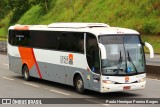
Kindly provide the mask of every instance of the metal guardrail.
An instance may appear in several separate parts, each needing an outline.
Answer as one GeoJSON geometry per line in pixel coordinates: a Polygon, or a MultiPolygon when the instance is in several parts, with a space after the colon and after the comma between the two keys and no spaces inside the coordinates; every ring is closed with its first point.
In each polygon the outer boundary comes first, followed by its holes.
{"type": "Polygon", "coordinates": [[[151,65],[147,65],[146,67],[146,71],[147,75],[149,78],[160,79],[160,66],[151,65]]]}
{"type": "Polygon", "coordinates": [[[0,41],[0,53],[4,54],[7,53],[7,41],[0,41]]]}

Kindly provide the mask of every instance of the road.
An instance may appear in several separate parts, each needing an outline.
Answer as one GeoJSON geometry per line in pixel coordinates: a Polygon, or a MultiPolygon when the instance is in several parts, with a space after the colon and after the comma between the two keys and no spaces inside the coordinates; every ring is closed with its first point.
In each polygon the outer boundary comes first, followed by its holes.
{"type": "MultiPolygon", "coordinates": [[[[45,105],[29,105],[31,107],[35,106],[38,107],[52,106],[59,107],[65,106],[66,107],[79,107],[83,106],[92,107],[103,107],[110,106],[117,107],[122,106],[126,107],[131,106],[144,107],[157,106],[157,107],[160,105],[146,105],[148,104],[140,105],[135,105],[119,104],[121,105],[115,104],[102,104],[100,99],[98,98],[115,98],[113,97],[122,98],[160,98],[160,80],[149,79],[148,77],[147,81],[146,88],[142,90],[131,91],[123,92],[118,92],[102,94],[97,92],[89,91],[84,95],[81,95],[76,93],[74,88],[73,87],[60,84],[52,82],[37,79],[33,79],[30,81],[24,81],[21,75],[14,73],[8,70],[8,65],[7,56],[5,55],[0,55],[0,86],[1,84],[0,91],[0,98],[72,98],[71,101],[72,102],[76,101],[73,99],[76,98],[83,98],[80,100],[84,100],[87,102],[92,103],[94,104],[86,104],[88,105],[80,104],[65,104],[45,105]],[[91,98],[96,98],[94,99],[89,99],[91,98]]],[[[21,107],[22,105],[17,105],[14,106],[17,107],[21,107]]],[[[13,107],[14,105],[10,105],[13,107]]],[[[28,105],[25,105],[24,105],[22,106],[26,106],[28,105]]]]}

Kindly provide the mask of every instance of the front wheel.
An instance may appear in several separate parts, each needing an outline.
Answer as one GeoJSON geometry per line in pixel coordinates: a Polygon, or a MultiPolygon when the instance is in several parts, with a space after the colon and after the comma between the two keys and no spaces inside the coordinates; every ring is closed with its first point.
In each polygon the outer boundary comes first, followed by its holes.
{"type": "Polygon", "coordinates": [[[29,70],[27,66],[26,65],[23,67],[23,71],[21,72],[23,72],[23,76],[24,80],[29,81],[30,79],[29,70]]]}
{"type": "Polygon", "coordinates": [[[85,90],[84,87],[84,83],[82,78],[79,74],[76,78],[75,86],[76,90],[79,94],[83,94],[85,90]]]}

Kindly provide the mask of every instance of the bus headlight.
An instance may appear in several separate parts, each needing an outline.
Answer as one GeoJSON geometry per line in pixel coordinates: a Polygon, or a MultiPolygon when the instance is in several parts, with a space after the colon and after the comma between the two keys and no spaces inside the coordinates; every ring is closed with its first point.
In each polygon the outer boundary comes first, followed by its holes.
{"type": "Polygon", "coordinates": [[[138,83],[143,82],[147,79],[146,78],[142,78],[138,80],[138,83]]]}
{"type": "Polygon", "coordinates": [[[102,83],[107,84],[115,84],[115,82],[114,81],[106,80],[102,80],[102,83]]]}

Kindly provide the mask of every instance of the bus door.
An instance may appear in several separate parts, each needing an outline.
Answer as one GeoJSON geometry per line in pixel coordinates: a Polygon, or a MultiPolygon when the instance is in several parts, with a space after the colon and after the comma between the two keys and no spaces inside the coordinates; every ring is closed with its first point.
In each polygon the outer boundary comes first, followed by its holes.
{"type": "Polygon", "coordinates": [[[91,34],[87,34],[89,35],[86,35],[86,54],[88,65],[90,69],[91,73],[90,74],[91,76],[92,86],[95,91],[100,91],[100,61],[99,48],[97,42],[97,40],[95,36],[91,34]]]}

